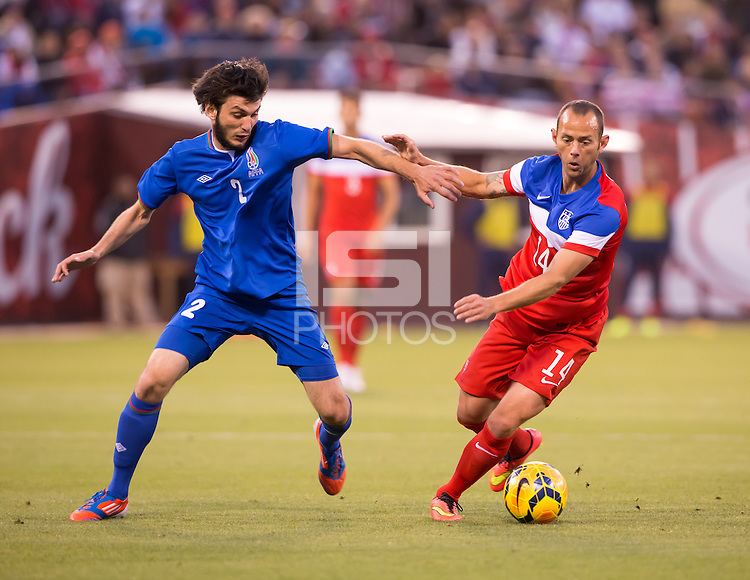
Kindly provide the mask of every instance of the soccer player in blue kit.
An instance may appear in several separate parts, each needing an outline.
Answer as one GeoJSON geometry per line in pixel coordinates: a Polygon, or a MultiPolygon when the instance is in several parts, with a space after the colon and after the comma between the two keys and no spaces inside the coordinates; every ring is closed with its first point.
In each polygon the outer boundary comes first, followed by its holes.
{"type": "Polygon", "coordinates": [[[330,496],[341,492],[347,472],[339,440],[352,423],[351,401],[343,391],[333,357],[302,282],[296,251],[291,198],[293,169],[311,158],[344,158],[358,160],[377,168],[395,172],[412,182],[420,199],[432,208],[429,192],[436,192],[455,202],[461,182],[455,169],[436,166],[421,167],[371,141],[336,135],[331,129],[315,130],[279,120],[269,123],[258,120],[261,103],[268,89],[268,73],[264,64],[255,58],[221,62],[208,70],[193,84],[193,93],[203,113],[211,120],[211,130],[194,138],[178,142],[145,172],[138,185],[138,200],[115,219],[109,229],[91,249],[67,257],[57,265],[52,281],[59,282],[74,270],[93,265],[148,224],[152,213],[170,196],[183,191],[191,198],[204,233],[203,249],[196,263],[196,284],[161,335],[119,419],[114,454],[114,472],[110,484],[69,515],[72,521],[91,521],[123,516],[127,511],[129,486],[137,464],[156,427],[161,405],[173,385],[194,366],[208,359],[222,343],[235,334],[253,334],[263,339],[277,352],[277,364],[288,367],[296,374],[319,418],[315,421],[315,435],[321,451],[318,475],[322,487],[330,496]]]}

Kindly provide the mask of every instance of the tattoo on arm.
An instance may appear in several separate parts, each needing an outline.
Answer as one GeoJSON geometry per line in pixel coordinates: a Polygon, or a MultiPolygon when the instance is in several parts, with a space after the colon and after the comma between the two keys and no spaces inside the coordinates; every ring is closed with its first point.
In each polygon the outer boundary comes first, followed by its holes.
{"type": "Polygon", "coordinates": [[[496,198],[508,194],[503,181],[503,177],[504,171],[500,171],[486,174],[486,198],[496,198]]]}

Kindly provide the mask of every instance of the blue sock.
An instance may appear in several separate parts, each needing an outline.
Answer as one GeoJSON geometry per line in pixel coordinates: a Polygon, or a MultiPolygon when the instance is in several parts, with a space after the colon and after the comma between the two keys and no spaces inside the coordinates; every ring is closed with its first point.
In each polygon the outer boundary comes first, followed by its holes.
{"type": "Polygon", "coordinates": [[[156,429],[161,403],[153,404],[147,403],[141,400],[133,393],[120,416],[114,454],[114,471],[112,479],[108,487],[109,494],[120,499],[127,499],[129,486],[138,462],[145,448],[150,441],[156,429]]]}
{"type": "Polygon", "coordinates": [[[340,439],[349,428],[352,422],[352,406],[351,399],[347,396],[349,403],[349,415],[348,419],[344,425],[332,425],[325,422],[322,422],[320,433],[320,441],[326,455],[328,455],[336,450],[340,447],[340,439]]]}

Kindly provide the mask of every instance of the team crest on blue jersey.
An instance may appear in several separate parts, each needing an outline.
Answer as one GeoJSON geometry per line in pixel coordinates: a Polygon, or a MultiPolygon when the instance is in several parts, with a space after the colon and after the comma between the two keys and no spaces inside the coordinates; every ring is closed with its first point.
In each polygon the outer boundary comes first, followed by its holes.
{"type": "Polygon", "coordinates": [[[558,220],[558,229],[563,230],[568,229],[570,225],[570,220],[574,213],[568,209],[564,209],[560,216],[558,220]]]}
{"type": "Polygon", "coordinates": [[[246,152],[246,156],[248,168],[248,176],[252,178],[262,175],[263,171],[259,164],[259,159],[257,155],[251,147],[246,152]]]}

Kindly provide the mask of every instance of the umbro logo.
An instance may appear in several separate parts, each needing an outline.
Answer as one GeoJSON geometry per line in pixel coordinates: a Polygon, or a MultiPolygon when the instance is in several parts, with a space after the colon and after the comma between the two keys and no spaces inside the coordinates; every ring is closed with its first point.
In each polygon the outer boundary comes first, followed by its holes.
{"type": "Polygon", "coordinates": [[[119,442],[117,442],[115,446],[116,451],[120,453],[121,453],[127,450],[126,447],[119,442]]]}
{"type": "Polygon", "coordinates": [[[324,342],[321,344],[321,348],[325,350],[329,350],[330,349],[329,344],[328,342],[324,342]]]}
{"type": "Polygon", "coordinates": [[[213,179],[212,178],[212,177],[204,174],[198,178],[197,177],[197,181],[204,184],[213,179]]]}

